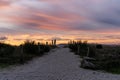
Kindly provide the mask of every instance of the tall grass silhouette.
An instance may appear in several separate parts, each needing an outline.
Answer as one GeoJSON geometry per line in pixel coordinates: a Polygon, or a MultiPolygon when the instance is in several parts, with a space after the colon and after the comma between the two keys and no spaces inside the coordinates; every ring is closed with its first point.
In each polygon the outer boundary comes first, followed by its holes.
{"type": "Polygon", "coordinates": [[[44,55],[47,51],[48,53],[52,47],[52,46],[40,43],[35,43],[35,41],[25,41],[24,44],[19,45],[21,46],[14,46],[9,44],[1,43],[0,44],[0,66],[7,65],[19,64],[23,64],[27,62],[35,57],[44,55]]]}
{"type": "Polygon", "coordinates": [[[92,64],[95,64],[97,67],[97,69],[104,70],[109,72],[116,73],[120,74],[120,46],[110,45],[93,44],[88,44],[87,41],[82,41],[84,42],[80,41],[69,41],[68,45],[69,45],[70,50],[74,52],[74,53],[78,55],[82,58],[87,57],[94,58],[96,61],[92,64]]]}

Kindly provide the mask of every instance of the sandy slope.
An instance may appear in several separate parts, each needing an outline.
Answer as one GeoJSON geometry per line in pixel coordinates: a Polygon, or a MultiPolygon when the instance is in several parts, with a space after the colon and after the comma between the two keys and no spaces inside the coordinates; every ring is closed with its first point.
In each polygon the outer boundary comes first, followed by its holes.
{"type": "Polygon", "coordinates": [[[0,80],[120,80],[120,75],[115,75],[107,73],[98,72],[98,71],[87,70],[80,68],[79,67],[80,63],[79,65],[80,58],[72,53],[70,53],[68,48],[61,48],[57,49],[48,53],[50,55],[46,55],[42,57],[35,59],[27,64],[20,66],[10,68],[3,70],[0,71],[0,80]]]}

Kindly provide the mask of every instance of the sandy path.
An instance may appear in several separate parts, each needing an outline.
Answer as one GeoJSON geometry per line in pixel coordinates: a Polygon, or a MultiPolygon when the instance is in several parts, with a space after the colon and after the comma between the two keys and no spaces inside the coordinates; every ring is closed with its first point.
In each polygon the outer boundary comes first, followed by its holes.
{"type": "Polygon", "coordinates": [[[2,70],[0,72],[0,80],[120,80],[120,75],[115,75],[107,73],[98,72],[98,71],[87,70],[80,68],[79,67],[80,63],[79,65],[80,58],[77,58],[79,57],[70,52],[68,48],[60,48],[58,49],[57,49],[48,53],[50,55],[46,55],[42,57],[35,59],[27,64],[21,66],[13,67],[8,69],[2,70]]]}

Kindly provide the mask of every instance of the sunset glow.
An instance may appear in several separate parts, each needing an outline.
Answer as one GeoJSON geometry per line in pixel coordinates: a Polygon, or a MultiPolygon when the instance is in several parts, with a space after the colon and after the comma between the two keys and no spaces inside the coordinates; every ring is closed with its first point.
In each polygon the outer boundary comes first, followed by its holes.
{"type": "Polygon", "coordinates": [[[119,5],[120,1],[118,0],[68,0],[0,0],[0,42],[2,42],[9,43],[14,45],[18,45],[22,43],[26,40],[32,40],[45,43],[47,41],[51,42],[52,39],[57,39],[58,44],[61,43],[66,43],[70,40],[86,40],[90,43],[94,43],[115,44],[119,44],[120,42],[120,7],[119,5]]]}

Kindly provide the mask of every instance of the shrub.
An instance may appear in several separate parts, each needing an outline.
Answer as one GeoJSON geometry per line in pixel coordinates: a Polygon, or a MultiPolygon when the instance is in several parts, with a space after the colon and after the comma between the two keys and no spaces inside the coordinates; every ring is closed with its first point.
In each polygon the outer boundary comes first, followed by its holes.
{"type": "Polygon", "coordinates": [[[76,53],[78,55],[82,56],[86,56],[87,54],[88,46],[87,41],[82,41],[84,42],[78,41],[70,41],[69,43],[69,47],[71,50],[72,51],[76,53]]]}
{"type": "Polygon", "coordinates": [[[14,46],[2,43],[0,43],[0,64],[4,64],[2,65],[7,64],[11,65],[16,64],[23,64],[37,56],[42,56],[45,52],[49,52],[50,50],[50,46],[48,45],[41,44],[37,44],[33,41],[25,41],[25,43],[19,46],[14,47],[16,46],[14,46]]]}
{"type": "Polygon", "coordinates": [[[23,52],[29,54],[37,55],[42,54],[45,52],[49,52],[50,51],[50,47],[51,46],[38,43],[37,45],[34,41],[27,41],[22,45],[23,49],[23,52]]]}
{"type": "Polygon", "coordinates": [[[96,56],[95,49],[93,47],[89,46],[89,53],[88,57],[95,57],[96,56]]]}
{"type": "Polygon", "coordinates": [[[103,49],[103,46],[100,44],[99,44],[95,46],[97,47],[95,48],[99,49],[103,49]]]}
{"type": "Polygon", "coordinates": [[[15,47],[7,44],[1,43],[0,44],[0,57],[8,57],[12,56],[15,49],[15,47]]]}
{"type": "Polygon", "coordinates": [[[7,63],[12,64],[14,60],[13,61],[12,57],[14,54],[15,46],[9,45],[10,44],[0,43],[0,63],[4,64],[2,63],[7,64],[9,64],[7,63]]]}
{"type": "Polygon", "coordinates": [[[26,41],[22,46],[24,54],[25,53],[30,54],[34,54],[38,53],[38,47],[35,43],[34,41],[26,41]]]}

